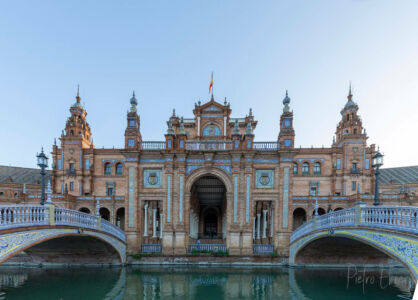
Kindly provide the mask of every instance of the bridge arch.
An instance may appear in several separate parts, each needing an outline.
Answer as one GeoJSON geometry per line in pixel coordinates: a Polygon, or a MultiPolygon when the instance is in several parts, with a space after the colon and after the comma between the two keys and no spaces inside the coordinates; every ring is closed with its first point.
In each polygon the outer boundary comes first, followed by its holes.
{"type": "Polygon", "coordinates": [[[19,231],[3,234],[0,237],[0,264],[3,262],[24,251],[52,240],[69,237],[77,237],[93,239],[93,240],[98,241],[106,245],[115,251],[119,260],[122,264],[126,262],[126,255],[125,251],[126,247],[124,243],[118,239],[103,233],[96,231],[79,228],[70,228],[45,228],[41,229],[19,228],[19,231]]]}
{"type": "Polygon", "coordinates": [[[297,255],[306,247],[317,240],[332,237],[340,237],[355,240],[370,246],[396,260],[406,267],[416,282],[418,277],[418,242],[415,237],[403,234],[387,231],[377,230],[374,228],[356,228],[334,229],[330,228],[310,233],[293,242],[290,247],[289,263],[294,265],[296,262],[297,255]]]}

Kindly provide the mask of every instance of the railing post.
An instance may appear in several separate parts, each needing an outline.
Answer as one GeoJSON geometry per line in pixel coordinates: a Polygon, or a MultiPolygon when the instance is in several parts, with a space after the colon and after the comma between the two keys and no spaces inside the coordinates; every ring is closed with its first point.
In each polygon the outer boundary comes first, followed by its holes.
{"type": "Polygon", "coordinates": [[[97,217],[97,230],[99,230],[100,232],[101,228],[101,219],[102,219],[100,215],[98,216],[97,217]]]}
{"type": "Polygon", "coordinates": [[[355,206],[355,225],[358,226],[364,223],[364,207],[366,207],[366,204],[363,202],[358,202],[355,206]]]}
{"type": "Polygon", "coordinates": [[[47,220],[49,225],[53,226],[54,224],[55,226],[55,206],[52,204],[46,204],[44,205],[45,209],[45,220],[47,220]]]}

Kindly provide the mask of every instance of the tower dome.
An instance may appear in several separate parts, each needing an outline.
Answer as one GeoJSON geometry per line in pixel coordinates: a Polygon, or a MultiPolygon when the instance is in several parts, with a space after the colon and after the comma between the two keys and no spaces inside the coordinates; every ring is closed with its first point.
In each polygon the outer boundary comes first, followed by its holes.
{"type": "Polygon", "coordinates": [[[136,106],[138,103],[138,102],[135,96],[135,92],[133,90],[133,94],[130,100],[131,105],[132,105],[136,106]]]}
{"type": "Polygon", "coordinates": [[[286,95],[284,99],[283,98],[283,103],[284,105],[288,105],[289,104],[291,99],[290,98],[289,96],[288,98],[288,92],[286,89],[286,95]]]}

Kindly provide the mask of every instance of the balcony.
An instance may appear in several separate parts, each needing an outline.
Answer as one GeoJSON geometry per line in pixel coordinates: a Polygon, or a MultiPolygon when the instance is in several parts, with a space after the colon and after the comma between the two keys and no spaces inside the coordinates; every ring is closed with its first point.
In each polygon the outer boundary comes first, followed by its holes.
{"type": "Polygon", "coordinates": [[[232,141],[187,141],[186,144],[186,150],[205,151],[223,151],[232,150],[232,141]]]}
{"type": "Polygon", "coordinates": [[[139,149],[142,150],[152,151],[165,150],[165,142],[163,141],[146,141],[144,142],[140,142],[139,145],[139,149]]]}
{"type": "Polygon", "coordinates": [[[75,175],[76,174],[76,170],[74,169],[66,169],[66,174],[69,175],[75,175]]]}
{"type": "Polygon", "coordinates": [[[272,152],[279,150],[280,146],[281,145],[277,142],[253,142],[253,149],[260,151],[274,151],[272,152]]]}
{"type": "Polygon", "coordinates": [[[351,174],[360,174],[361,173],[361,169],[359,168],[351,168],[350,171],[351,174]]]}

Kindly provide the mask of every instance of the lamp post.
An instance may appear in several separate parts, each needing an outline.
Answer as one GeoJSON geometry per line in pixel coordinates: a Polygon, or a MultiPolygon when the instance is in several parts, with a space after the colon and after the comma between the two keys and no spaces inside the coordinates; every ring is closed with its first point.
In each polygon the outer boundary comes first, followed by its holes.
{"type": "Polygon", "coordinates": [[[378,150],[376,154],[373,156],[372,161],[372,166],[375,170],[375,188],[374,205],[377,206],[380,204],[379,201],[378,195],[379,191],[379,184],[378,180],[380,172],[379,173],[379,169],[383,164],[383,156],[378,150]]]}
{"type": "Polygon", "coordinates": [[[41,168],[41,172],[40,173],[42,177],[41,178],[41,205],[44,205],[45,203],[45,177],[46,173],[45,170],[48,166],[48,157],[44,154],[43,150],[43,146],[41,152],[42,153],[37,154],[37,165],[41,168]]]}

